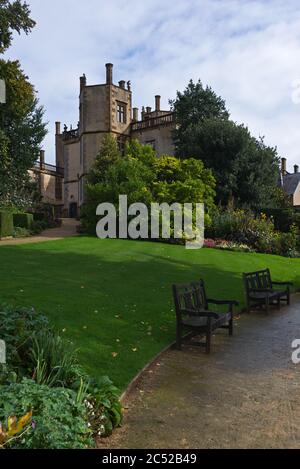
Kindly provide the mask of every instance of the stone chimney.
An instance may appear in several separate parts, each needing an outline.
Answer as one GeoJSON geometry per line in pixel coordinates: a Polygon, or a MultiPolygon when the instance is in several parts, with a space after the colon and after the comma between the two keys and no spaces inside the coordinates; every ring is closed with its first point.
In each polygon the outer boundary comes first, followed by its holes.
{"type": "Polygon", "coordinates": [[[161,109],[161,97],[160,95],[156,95],[155,98],[155,111],[159,112],[161,109]]]}
{"type": "Polygon", "coordinates": [[[281,170],[282,176],[285,176],[287,172],[286,169],[286,160],[287,162],[286,158],[282,158],[281,161],[281,170]]]}
{"type": "Polygon", "coordinates": [[[45,152],[44,150],[40,150],[40,169],[43,170],[45,165],[45,152]]]}
{"type": "Polygon", "coordinates": [[[56,135],[60,135],[61,133],[61,124],[60,122],[56,122],[55,124],[56,130],[56,135]]]}
{"type": "Polygon", "coordinates": [[[119,82],[119,87],[123,89],[125,89],[125,82],[126,81],[122,80],[120,81],[119,82]]]}
{"type": "Polygon", "coordinates": [[[299,172],[299,166],[298,165],[294,165],[294,172],[295,174],[299,172]]]}
{"type": "Polygon", "coordinates": [[[113,83],[113,64],[109,63],[107,63],[106,66],[106,84],[108,85],[112,85],[113,83]]]}
{"type": "Polygon", "coordinates": [[[139,120],[139,109],[137,108],[133,108],[133,121],[136,122],[139,120]]]}
{"type": "Polygon", "coordinates": [[[80,93],[85,86],[86,86],[87,82],[85,74],[82,74],[84,75],[80,77],[80,93]]]}
{"type": "Polygon", "coordinates": [[[151,107],[146,107],[146,112],[147,114],[151,113],[152,109],[151,107]]]}

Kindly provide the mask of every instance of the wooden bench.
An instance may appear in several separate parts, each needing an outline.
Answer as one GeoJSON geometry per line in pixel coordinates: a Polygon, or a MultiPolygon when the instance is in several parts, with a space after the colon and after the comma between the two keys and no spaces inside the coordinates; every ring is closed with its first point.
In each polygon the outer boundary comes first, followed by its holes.
{"type": "Polygon", "coordinates": [[[229,330],[229,335],[233,336],[233,311],[234,305],[238,305],[238,302],[234,300],[224,300],[207,299],[204,282],[205,281],[201,280],[200,281],[181,285],[173,285],[173,292],[177,321],[177,328],[176,341],[177,349],[180,350],[183,340],[187,337],[184,337],[184,332],[189,331],[188,337],[199,335],[205,335],[206,339],[205,343],[192,341],[191,345],[204,345],[206,348],[206,353],[210,353],[212,332],[218,328],[225,328],[229,330]],[[223,305],[227,306],[226,312],[217,312],[209,310],[209,304],[218,305],[223,305]]]}
{"type": "Polygon", "coordinates": [[[252,307],[259,307],[264,305],[267,313],[269,311],[270,305],[276,305],[279,310],[283,300],[288,306],[290,303],[290,286],[294,284],[290,282],[276,282],[272,281],[269,268],[264,270],[247,273],[243,273],[243,277],[246,295],[247,309],[249,313],[252,307]],[[275,288],[273,287],[286,287],[284,288],[275,288]]]}

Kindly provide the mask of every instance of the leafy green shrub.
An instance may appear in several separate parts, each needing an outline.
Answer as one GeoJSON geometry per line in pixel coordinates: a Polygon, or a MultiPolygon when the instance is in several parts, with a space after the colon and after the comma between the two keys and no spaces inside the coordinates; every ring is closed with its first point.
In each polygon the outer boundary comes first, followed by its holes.
{"type": "Polygon", "coordinates": [[[44,203],[35,208],[37,209],[36,210],[34,214],[34,220],[37,221],[45,221],[49,223],[53,222],[55,218],[55,209],[53,205],[49,204],[44,204],[44,203]]]}
{"type": "Polygon", "coordinates": [[[49,227],[49,226],[47,221],[42,221],[43,220],[39,221],[33,221],[31,230],[32,234],[39,234],[43,231],[49,227]]]}
{"type": "Polygon", "coordinates": [[[108,377],[104,377],[96,381],[96,380],[90,381],[88,389],[88,395],[85,401],[88,411],[90,425],[94,435],[104,437],[110,436],[114,428],[120,426],[122,422],[122,407],[119,398],[119,391],[108,377]]]}
{"type": "Polygon", "coordinates": [[[267,218],[266,214],[262,213],[258,216],[249,210],[238,210],[228,209],[226,210],[216,210],[212,218],[212,224],[206,231],[206,236],[216,239],[221,238],[239,245],[246,245],[258,252],[270,254],[275,254],[294,257],[298,255],[297,248],[299,241],[298,227],[292,225],[289,233],[282,233],[275,230],[274,222],[272,218],[267,218]]]}
{"type": "Polygon", "coordinates": [[[15,238],[22,238],[29,237],[31,235],[31,231],[27,230],[29,229],[19,227],[15,227],[14,229],[13,236],[15,238]]]}
{"type": "Polygon", "coordinates": [[[48,329],[44,329],[35,333],[32,340],[28,361],[32,367],[33,374],[34,378],[38,384],[44,384],[52,387],[59,386],[72,387],[82,374],[79,367],[76,353],[72,345],[54,332],[48,329]]]}
{"type": "Polygon", "coordinates": [[[0,211],[0,240],[1,238],[12,237],[13,235],[13,228],[14,230],[13,221],[13,215],[11,212],[7,211],[0,211]]]}
{"type": "Polygon", "coordinates": [[[181,160],[175,157],[165,155],[157,158],[154,150],[148,145],[141,145],[136,139],[126,146],[125,157],[117,156],[118,151],[116,145],[110,139],[104,142],[87,178],[86,190],[86,202],[81,211],[81,219],[83,228],[91,234],[95,234],[97,221],[96,208],[101,202],[109,202],[118,207],[120,194],[128,194],[128,205],[138,202],[143,203],[149,208],[152,202],[161,203],[165,202],[170,204],[177,203],[205,203],[206,210],[205,219],[207,225],[210,221],[209,212],[214,207],[215,187],[215,180],[211,171],[205,168],[202,161],[193,159],[181,160]]]}
{"type": "Polygon", "coordinates": [[[0,422],[5,422],[10,415],[14,415],[20,417],[32,410],[32,425],[28,432],[20,439],[13,440],[10,444],[10,448],[35,449],[82,449],[94,446],[94,444],[88,424],[87,417],[87,410],[85,406],[82,402],[78,401],[76,392],[72,390],[63,388],[51,388],[47,386],[38,384],[32,380],[27,379],[23,379],[21,383],[1,387],[0,398],[0,422]]]}
{"type": "Polygon", "coordinates": [[[6,342],[7,352],[7,365],[0,367],[0,397],[8,393],[10,405],[5,405],[5,399],[0,400],[0,421],[6,422],[7,418],[12,415],[18,417],[33,409],[34,421],[40,424],[38,435],[30,430],[23,438],[17,441],[14,447],[35,448],[53,448],[84,447],[85,438],[91,441],[91,433],[95,436],[109,436],[113,429],[121,424],[122,418],[122,409],[119,400],[119,391],[107,377],[96,381],[90,378],[83,372],[78,363],[77,356],[72,344],[63,339],[50,328],[47,319],[30,308],[11,308],[7,306],[0,309],[0,324],[1,338],[6,342]],[[88,424],[90,435],[81,429],[88,424]],[[51,435],[42,435],[50,432],[52,422],[54,426],[51,435]],[[78,433],[68,437],[69,432],[78,433]],[[73,414],[75,422],[70,422],[73,414]],[[56,412],[62,413],[57,417],[56,412]],[[25,400],[27,390],[28,394],[25,400]]]}
{"type": "Polygon", "coordinates": [[[32,338],[35,332],[47,327],[49,327],[47,318],[44,316],[38,313],[32,308],[14,308],[7,306],[0,307],[0,323],[1,339],[6,342],[7,354],[7,361],[12,369],[14,369],[19,376],[28,373],[28,356],[31,344],[32,338]]]}
{"type": "Polygon", "coordinates": [[[31,230],[33,223],[33,214],[27,213],[18,213],[13,215],[13,220],[15,228],[16,227],[24,228],[28,230],[31,230]]]}
{"type": "Polygon", "coordinates": [[[260,212],[266,214],[268,218],[272,218],[274,222],[275,229],[281,232],[289,233],[292,225],[296,225],[300,230],[300,213],[293,207],[288,208],[271,208],[261,209],[260,212]]]}

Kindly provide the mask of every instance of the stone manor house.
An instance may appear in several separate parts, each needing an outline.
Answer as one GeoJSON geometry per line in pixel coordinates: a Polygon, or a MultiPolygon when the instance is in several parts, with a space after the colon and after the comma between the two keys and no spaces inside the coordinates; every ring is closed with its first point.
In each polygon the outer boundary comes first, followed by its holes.
{"type": "Polygon", "coordinates": [[[44,151],[41,151],[40,162],[33,168],[32,172],[39,184],[43,202],[55,205],[58,216],[75,217],[79,214],[80,208],[84,201],[84,189],[85,177],[89,171],[99,150],[104,136],[111,133],[116,138],[121,151],[127,139],[136,137],[141,143],[152,145],[158,156],[165,154],[174,154],[171,132],[175,125],[173,113],[169,110],[161,110],[161,96],[155,96],[155,110],[150,107],[142,108],[141,114],[138,108],[132,106],[132,95],[131,84],[122,80],[117,85],[113,83],[113,65],[109,63],[106,67],[106,83],[98,85],[88,85],[84,74],[80,79],[79,106],[79,120],[77,128],[67,128],[61,129],[61,123],[56,121],[56,166],[46,164],[44,151]]]}
{"type": "MultiPolygon", "coordinates": [[[[60,122],[56,122],[55,142],[56,146],[56,166],[45,163],[45,152],[41,151],[40,160],[31,171],[32,176],[38,182],[43,203],[48,203],[55,206],[57,217],[77,217],[84,202],[84,190],[85,178],[91,167],[99,151],[103,137],[108,134],[115,136],[121,151],[127,139],[134,138],[138,139],[141,143],[152,145],[158,156],[165,154],[174,155],[174,149],[172,138],[172,131],[175,125],[174,114],[169,110],[161,110],[161,96],[155,96],[155,108],[143,107],[140,113],[138,108],[132,106],[132,93],[130,81],[120,80],[117,85],[113,83],[113,65],[109,63],[106,66],[106,83],[98,85],[88,85],[85,74],[80,79],[79,102],[79,119],[77,128],[69,128],[65,125],[62,131],[60,122]]],[[[300,206],[300,174],[297,164],[294,168],[294,173],[290,174],[286,169],[286,159],[282,157],[282,164],[279,184],[287,194],[293,205],[300,206]]]]}

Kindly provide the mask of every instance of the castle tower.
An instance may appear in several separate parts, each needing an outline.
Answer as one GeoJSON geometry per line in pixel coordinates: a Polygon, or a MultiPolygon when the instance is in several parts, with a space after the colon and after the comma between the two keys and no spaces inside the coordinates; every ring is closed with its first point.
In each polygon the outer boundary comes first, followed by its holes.
{"type": "Polygon", "coordinates": [[[63,165],[65,176],[65,189],[64,193],[65,207],[65,215],[76,216],[83,202],[84,192],[84,178],[89,171],[99,151],[104,136],[110,134],[116,137],[121,146],[130,135],[132,117],[132,95],[130,83],[122,80],[116,86],[113,81],[113,65],[109,62],[106,66],[106,83],[98,85],[88,85],[86,75],[80,76],[79,113],[78,128],[73,130],[65,128],[64,132],[60,135],[60,126],[57,122],[56,135],[56,160],[58,166],[63,165]],[[63,148],[59,145],[62,141],[63,148]]]}

